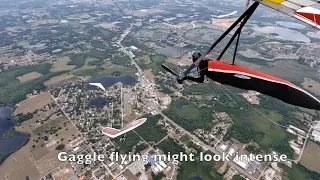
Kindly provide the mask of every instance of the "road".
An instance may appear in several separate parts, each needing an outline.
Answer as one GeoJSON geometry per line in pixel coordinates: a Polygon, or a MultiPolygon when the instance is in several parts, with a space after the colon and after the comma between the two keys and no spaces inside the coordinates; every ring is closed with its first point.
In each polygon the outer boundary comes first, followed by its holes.
{"type": "MultiPolygon", "coordinates": [[[[57,98],[56,98],[51,94],[50,94],[52,99],[53,99],[58,108],[59,108],[64,115],[75,128],[76,130],[77,128],[77,130],[86,143],[89,144],[89,143],[83,134],[77,127],[74,123],[69,116],[60,105],[57,100],[57,98]]],[[[114,178],[116,177],[112,174],[112,172],[111,171],[107,166],[106,169],[110,175],[114,178]]],[[[92,153],[93,151],[94,153],[94,151],[91,146],[89,146],[92,153]]],[[[105,165],[104,162],[103,164],[105,165]]]]}
{"type": "Polygon", "coordinates": [[[311,125],[310,129],[309,129],[307,134],[305,138],[305,143],[304,141],[303,147],[299,156],[297,160],[293,161],[296,163],[300,163],[298,162],[300,161],[302,156],[307,143],[308,139],[310,136],[309,135],[311,132],[313,128],[311,125]]]}
{"type": "MultiPolygon", "coordinates": [[[[131,61],[131,62],[136,68],[139,74],[143,75],[143,76],[138,77],[142,79],[143,86],[144,85],[146,85],[155,84],[149,80],[146,76],[144,72],[134,59],[126,49],[121,43],[123,39],[127,36],[132,29],[132,24],[130,28],[129,28],[122,34],[117,42],[117,43],[120,47],[123,52],[127,55],[128,55],[131,61]]],[[[157,99],[158,99],[156,91],[154,88],[154,86],[151,87],[153,88],[152,90],[156,97],[156,101],[153,101],[154,108],[159,106],[157,99]]],[[[158,112],[160,111],[158,110],[157,110],[158,112]]]]}
{"type": "MultiPolygon", "coordinates": [[[[160,115],[161,115],[168,121],[176,127],[178,128],[190,137],[197,142],[199,142],[200,146],[204,147],[203,148],[208,150],[214,153],[214,154],[222,156],[222,154],[212,147],[206,144],[201,140],[197,137],[177,124],[176,123],[161,112],[160,115]]],[[[256,178],[251,175],[239,166],[232,161],[227,161],[227,164],[235,169],[239,172],[244,175],[248,178],[252,180],[256,180],[256,178]]]]}
{"type": "MultiPolygon", "coordinates": [[[[171,123],[178,128],[180,128],[186,134],[190,137],[191,137],[197,142],[199,142],[202,147],[209,150],[215,154],[222,155],[222,154],[212,147],[207,145],[201,140],[197,137],[186,130],[177,124],[172,120],[166,116],[160,111],[162,110],[157,110],[160,114],[161,115],[171,123]]],[[[121,48],[122,51],[129,56],[133,65],[137,68],[138,72],[139,73],[144,74],[144,73],[140,67],[133,58],[128,52],[125,48],[121,43],[121,42],[127,34],[131,31],[131,26],[130,28],[126,30],[124,34],[122,34],[120,38],[117,42],[117,43],[121,48]]],[[[230,162],[227,162],[229,166],[231,166],[235,169],[237,170],[244,175],[252,180],[253,180],[257,179],[251,175],[243,169],[237,165],[232,161],[228,161],[230,162]]],[[[149,81],[147,78],[146,81],[149,81]]]]}

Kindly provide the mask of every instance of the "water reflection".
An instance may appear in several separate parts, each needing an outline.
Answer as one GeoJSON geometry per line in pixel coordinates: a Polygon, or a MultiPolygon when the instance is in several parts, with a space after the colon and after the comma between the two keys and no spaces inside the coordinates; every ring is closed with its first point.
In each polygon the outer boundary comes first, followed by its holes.
{"type": "Polygon", "coordinates": [[[261,33],[265,33],[274,35],[275,38],[290,41],[295,41],[308,43],[311,42],[310,38],[299,32],[291,29],[280,27],[268,26],[264,26],[266,27],[254,27],[253,29],[256,31],[261,33]]]}

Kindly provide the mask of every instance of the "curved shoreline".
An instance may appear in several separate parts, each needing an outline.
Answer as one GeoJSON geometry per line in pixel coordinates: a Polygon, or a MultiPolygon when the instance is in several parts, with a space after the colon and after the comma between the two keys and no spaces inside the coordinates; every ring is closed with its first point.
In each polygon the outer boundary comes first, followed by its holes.
{"type": "MultiPolygon", "coordinates": [[[[30,141],[30,134],[26,132],[22,132],[14,130],[20,134],[26,134],[28,136],[27,140],[23,143],[17,148],[14,150],[10,152],[3,153],[4,155],[1,154],[0,159],[0,165],[2,165],[6,160],[7,159],[13,154],[23,147],[24,146],[30,141]]],[[[14,126],[15,128],[15,125],[14,126]]]]}
{"type": "MultiPolygon", "coordinates": [[[[12,116],[13,112],[14,114],[15,107],[8,106],[4,106],[0,108],[10,108],[10,112],[2,114],[4,118],[1,119],[1,121],[9,121],[13,123],[14,124],[7,129],[3,129],[5,130],[1,133],[2,138],[5,139],[9,139],[15,137],[19,135],[27,135],[27,136],[26,140],[19,145],[15,148],[12,150],[8,152],[0,152],[0,165],[4,163],[6,159],[16,152],[21,148],[27,144],[29,142],[30,138],[31,135],[27,132],[19,131],[16,129],[17,125],[17,124],[14,120],[12,116]],[[4,137],[4,133],[11,129],[12,128],[14,128],[14,130],[17,134],[13,136],[8,137],[4,137]],[[6,117],[10,117],[9,119],[6,117]]],[[[1,144],[1,146],[5,146],[5,144],[1,144]]]]}

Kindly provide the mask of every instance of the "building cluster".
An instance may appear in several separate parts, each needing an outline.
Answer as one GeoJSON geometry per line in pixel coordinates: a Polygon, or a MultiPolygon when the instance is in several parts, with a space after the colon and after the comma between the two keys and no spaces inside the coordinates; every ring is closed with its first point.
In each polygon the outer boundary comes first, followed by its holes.
{"type": "Polygon", "coordinates": [[[320,45],[317,43],[309,43],[307,44],[303,44],[296,53],[299,56],[303,59],[305,63],[309,65],[311,67],[320,67],[320,62],[319,58],[320,52],[319,54],[320,45]]]}
{"type": "Polygon", "coordinates": [[[278,166],[277,162],[274,162],[270,163],[270,165],[266,170],[264,173],[265,176],[264,176],[266,180],[271,180],[275,179],[276,180],[280,180],[282,179],[281,175],[282,169],[278,167],[278,166]]]}
{"type": "Polygon", "coordinates": [[[260,163],[255,161],[250,161],[249,158],[238,158],[242,156],[240,155],[242,154],[238,153],[240,149],[239,146],[233,143],[229,142],[221,142],[216,148],[218,152],[227,154],[228,155],[230,160],[232,160],[232,161],[243,169],[250,174],[254,174],[259,167],[260,167],[260,163]]]}
{"type": "Polygon", "coordinates": [[[232,121],[228,114],[224,112],[221,112],[216,114],[216,119],[212,119],[215,124],[209,131],[202,129],[196,129],[194,132],[194,134],[205,142],[210,145],[215,146],[220,142],[227,132],[228,128],[232,126],[232,121]]]}
{"type": "Polygon", "coordinates": [[[289,142],[290,147],[295,151],[295,153],[299,155],[299,154],[303,152],[302,151],[304,146],[304,141],[306,137],[307,133],[305,131],[298,128],[294,126],[291,125],[290,124],[286,130],[288,130],[286,131],[292,134],[296,135],[296,139],[294,139],[290,141],[289,142]]]}
{"type": "Polygon", "coordinates": [[[152,172],[156,174],[165,170],[168,171],[171,169],[171,166],[167,166],[167,164],[163,161],[159,161],[154,159],[153,157],[149,157],[148,160],[151,165],[151,168],[152,172]]]}
{"type": "Polygon", "coordinates": [[[153,115],[158,114],[158,106],[159,106],[157,94],[155,86],[155,83],[149,81],[145,74],[144,74],[142,70],[136,73],[137,79],[137,84],[138,82],[139,86],[137,86],[137,100],[138,104],[137,105],[137,109],[142,110],[145,112],[153,114],[153,115]]]}
{"type": "Polygon", "coordinates": [[[311,133],[311,137],[314,141],[319,142],[320,142],[320,121],[315,121],[314,124],[313,129],[311,133]]]}
{"type": "Polygon", "coordinates": [[[245,93],[241,93],[242,97],[246,99],[250,104],[259,105],[260,101],[260,98],[257,96],[261,93],[254,91],[249,91],[245,93]]]}

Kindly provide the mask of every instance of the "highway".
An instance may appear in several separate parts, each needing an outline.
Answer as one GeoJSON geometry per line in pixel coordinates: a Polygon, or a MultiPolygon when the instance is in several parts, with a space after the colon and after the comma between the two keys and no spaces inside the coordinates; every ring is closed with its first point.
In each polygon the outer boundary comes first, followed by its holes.
{"type": "MultiPolygon", "coordinates": [[[[205,149],[209,150],[215,154],[222,156],[223,155],[214,148],[206,144],[201,140],[197,137],[186,130],[177,124],[172,120],[166,116],[160,111],[162,110],[157,110],[164,118],[176,127],[183,131],[186,134],[197,142],[205,149]]],[[[144,73],[140,67],[127,51],[123,45],[122,46],[121,42],[127,34],[131,31],[131,26],[130,28],[126,30],[124,34],[122,34],[120,38],[117,42],[117,43],[121,48],[122,51],[130,57],[132,63],[134,64],[138,71],[138,73],[144,74],[144,73]]],[[[252,180],[256,180],[256,178],[251,175],[239,166],[237,165],[232,161],[227,161],[227,164],[235,169],[239,172],[244,175],[248,178],[252,180]]],[[[146,81],[150,81],[147,79],[146,77],[146,81]]]]}

